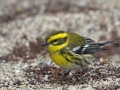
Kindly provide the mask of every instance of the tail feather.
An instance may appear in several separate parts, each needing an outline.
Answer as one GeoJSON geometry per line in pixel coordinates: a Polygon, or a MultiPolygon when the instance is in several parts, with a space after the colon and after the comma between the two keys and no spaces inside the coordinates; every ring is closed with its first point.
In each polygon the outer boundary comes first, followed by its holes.
{"type": "Polygon", "coordinates": [[[102,48],[111,44],[115,44],[117,42],[113,41],[107,41],[103,43],[99,43],[97,44],[101,47],[99,48],[102,48]]]}

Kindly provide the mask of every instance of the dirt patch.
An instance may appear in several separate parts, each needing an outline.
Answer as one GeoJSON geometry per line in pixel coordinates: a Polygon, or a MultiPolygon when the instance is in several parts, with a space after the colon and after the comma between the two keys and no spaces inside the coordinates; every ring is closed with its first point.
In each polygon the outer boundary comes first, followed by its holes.
{"type": "Polygon", "coordinates": [[[67,2],[67,1],[49,1],[46,3],[46,6],[49,6],[45,9],[45,13],[51,13],[51,14],[58,13],[58,12],[64,12],[67,13],[67,12],[75,13],[75,12],[84,12],[84,13],[87,13],[88,11],[92,10],[92,11],[95,11],[99,9],[98,7],[93,7],[88,5],[88,6],[86,5],[86,6],[79,6],[80,5],[74,4],[70,1],[70,2],[67,2]],[[86,7],[87,6],[87,7],[86,7]]]}
{"type": "MultiPolygon", "coordinates": [[[[29,46],[22,45],[16,44],[16,45],[13,49],[10,54],[3,56],[0,57],[0,60],[4,60],[9,61],[14,60],[12,61],[17,61],[21,58],[22,58],[24,62],[28,60],[36,58],[37,53],[38,54],[43,54],[41,55],[45,56],[47,52],[48,51],[44,50],[45,49],[41,47],[41,45],[43,42],[44,41],[40,38],[36,38],[36,41],[38,42],[29,42],[29,46]]],[[[28,37],[23,37],[26,38],[28,37]]]]}
{"type": "Polygon", "coordinates": [[[0,23],[6,23],[14,20],[18,18],[21,19],[23,19],[27,17],[35,15],[39,13],[39,9],[40,9],[38,6],[28,7],[29,8],[19,7],[15,5],[11,5],[11,6],[13,9],[13,11],[11,13],[3,15],[0,15],[0,23]]]}

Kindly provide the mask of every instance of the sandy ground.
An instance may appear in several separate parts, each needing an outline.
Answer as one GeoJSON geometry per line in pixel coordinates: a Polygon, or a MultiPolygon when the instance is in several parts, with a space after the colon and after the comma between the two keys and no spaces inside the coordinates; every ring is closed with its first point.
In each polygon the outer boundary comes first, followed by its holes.
{"type": "Polygon", "coordinates": [[[0,89],[3,90],[62,90],[116,90],[120,90],[120,29],[120,0],[33,0],[0,0],[0,89]],[[61,85],[59,79],[63,74],[63,70],[61,69],[52,62],[45,48],[40,47],[40,46],[48,32],[54,30],[61,30],[65,31],[74,32],[86,37],[89,37],[93,39],[98,42],[106,41],[109,40],[113,40],[117,42],[117,44],[110,46],[110,50],[108,51],[97,53],[95,56],[96,58],[91,65],[87,69],[83,79],[81,81],[81,71],[72,71],[69,76],[64,79],[61,85]]]}

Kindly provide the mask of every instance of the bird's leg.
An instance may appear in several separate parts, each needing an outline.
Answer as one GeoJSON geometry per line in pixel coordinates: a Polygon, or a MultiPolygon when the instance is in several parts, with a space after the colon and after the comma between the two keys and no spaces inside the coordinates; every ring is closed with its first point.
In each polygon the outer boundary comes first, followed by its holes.
{"type": "Polygon", "coordinates": [[[69,75],[69,74],[71,70],[67,71],[66,71],[63,76],[62,75],[59,79],[55,80],[52,80],[52,84],[53,83],[57,81],[61,83],[62,85],[62,82],[67,75],[69,75]]]}
{"type": "Polygon", "coordinates": [[[67,71],[65,74],[64,72],[64,76],[59,79],[59,80],[62,86],[62,82],[67,75],[69,75],[69,74],[71,70],[67,71]]]}
{"type": "Polygon", "coordinates": [[[61,78],[64,79],[68,74],[69,76],[69,74],[71,70],[67,71],[65,74],[64,72],[64,76],[61,78]]]}

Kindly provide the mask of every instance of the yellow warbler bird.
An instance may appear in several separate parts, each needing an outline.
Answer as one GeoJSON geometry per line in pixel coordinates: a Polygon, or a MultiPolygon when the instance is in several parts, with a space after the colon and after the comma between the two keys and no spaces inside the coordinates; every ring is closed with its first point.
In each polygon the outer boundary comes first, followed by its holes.
{"type": "Polygon", "coordinates": [[[94,54],[97,52],[105,50],[104,47],[108,45],[116,43],[113,41],[109,41],[101,43],[97,43],[93,40],[89,38],[85,37],[83,37],[77,34],[64,31],[53,31],[51,32],[46,36],[45,41],[42,45],[42,46],[46,46],[50,56],[54,63],[56,64],[62,68],[70,71],[71,70],[83,70],[88,67],[88,66],[92,61],[93,59],[94,61],[94,54]]]}

